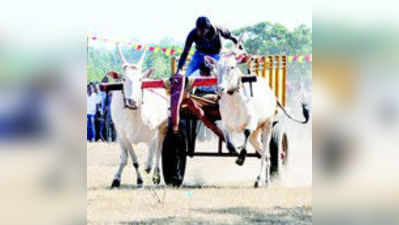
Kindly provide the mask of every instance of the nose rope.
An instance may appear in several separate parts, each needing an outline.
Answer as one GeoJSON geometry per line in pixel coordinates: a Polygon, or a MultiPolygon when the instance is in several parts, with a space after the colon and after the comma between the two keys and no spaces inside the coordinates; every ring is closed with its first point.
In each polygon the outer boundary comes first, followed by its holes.
{"type": "Polygon", "coordinates": [[[123,98],[124,108],[127,108],[131,110],[136,110],[137,108],[130,107],[127,103],[127,99],[124,92],[123,87],[121,91],[122,92],[123,98]]]}

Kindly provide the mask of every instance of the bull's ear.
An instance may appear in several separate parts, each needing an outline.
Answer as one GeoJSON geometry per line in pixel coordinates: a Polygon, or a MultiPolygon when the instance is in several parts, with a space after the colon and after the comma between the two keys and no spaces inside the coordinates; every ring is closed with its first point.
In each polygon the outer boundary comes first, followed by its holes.
{"type": "Polygon", "coordinates": [[[152,69],[154,68],[151,68],[145,71],[143,76],[145,77],[143,78],[150,78],[152,75],[154,70],[152,69]]]}
{"type": "Polygon", "coordinates": [[[106,73],[106,75],[113,78],[114,79],[120,79],[121,77],[121,76],[118,72],[114,71],[110,71],[106,73]]]}
{"type": "Polygon", "coordinates": [[[204,58],[206,63],[213,65],[217,64],[216,63],[216,60],[213,58],[209,56],[205,56],[204,58]]]}

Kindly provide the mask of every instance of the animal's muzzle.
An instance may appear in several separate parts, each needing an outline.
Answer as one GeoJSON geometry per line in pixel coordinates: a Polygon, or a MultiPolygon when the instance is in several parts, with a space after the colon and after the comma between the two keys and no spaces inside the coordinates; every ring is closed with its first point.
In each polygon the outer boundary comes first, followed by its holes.
{"type": "Polygon", "coordinates": [[[234,94],[235,90],[236,89],[231,89],[227,91],[227,94],[232,95],[234,94]]]}
{"type": "Polygon", "coordinates": [[[226,91],[226,89],[221,87],[218,87],[216,91],[218,95],[223,95],[221,94],[226,93],[230,95],[233,95],[236,90],[236,88],[233,88],[226,91]]]}
{"type": "Polygon", "coordinates": [[[137,102],[135,100],[131,99],[126,99],[126,103],[128,108],[134,110],[136,110],[138,107],[137,102]]]}
{"type": "Polygon", "coordinates": [[[221,87],[217,87],[216,89],[216,93],[219,95],[221,95],[224,91],[225,89],[221,87]]]}

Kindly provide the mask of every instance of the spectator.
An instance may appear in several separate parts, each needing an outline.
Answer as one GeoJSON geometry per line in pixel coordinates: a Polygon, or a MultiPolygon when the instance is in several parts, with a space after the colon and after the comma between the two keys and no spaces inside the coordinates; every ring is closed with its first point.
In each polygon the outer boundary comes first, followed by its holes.
{"type": "Polygon", "coordinates": [[[105,117],[106,135],[107,141],[110,142],[115,140],[115,132],[111,116],[111,111],[110,107],[112,99],[112,92],[108,92],[107,96],[106,94],[105,105],[105,112],[104,110],[105,117]]]}
{"type": "Polygon", "coordinates": [[[97,105],[99,103],[99,99],[97,95],[94,93],[94,89],[92,85],[88,85],[87,88],[87,137],[88,141],[93,142],[94,142],[96,137],[95,126],[95,117],[97,105]]]}
{"type": "Polygon", "coordinates": [[[103,142],[107,140],[104,137],[106,136],[105,127],[105,113],[106,101],[107,93],[103,91],[100,90],[99,87],[97,87],[99,91],[99,97],[100,103],[98,109],[98,115],[99,127],[98,131],[99,137],[103,142]]]}
{"type": "Polygon", "coordinates": [[[97,87],[98,86],[98,82],[94,82],[92,85],[93,94],[95,95],[97,99],[96,102],[96,107],[94,119],[95,123],[95,141],[99,140],[101,138],[100,131],[100,124],[102,115],[101,102],[101,97],[99,91],[97,87]]]}

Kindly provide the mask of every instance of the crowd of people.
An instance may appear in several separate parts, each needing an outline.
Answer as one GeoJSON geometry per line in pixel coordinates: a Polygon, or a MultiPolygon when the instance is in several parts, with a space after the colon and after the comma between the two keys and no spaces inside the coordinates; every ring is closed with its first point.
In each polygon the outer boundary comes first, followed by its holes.
{"type": "MultiPolygon", "coordinates": [[[[90,142],[102,141],[105,142],[113,142],[116,138],[116,134],[114,126],[112,121],[110,109],[111,102],[112,96],[112,92],[105,92],[100,90],[99,86],[100,82],[90,82],[87,86],[87,140],[90,142]]],[[[103,78],[102,82],[108,82],[107,76],[103,78]]]]}

